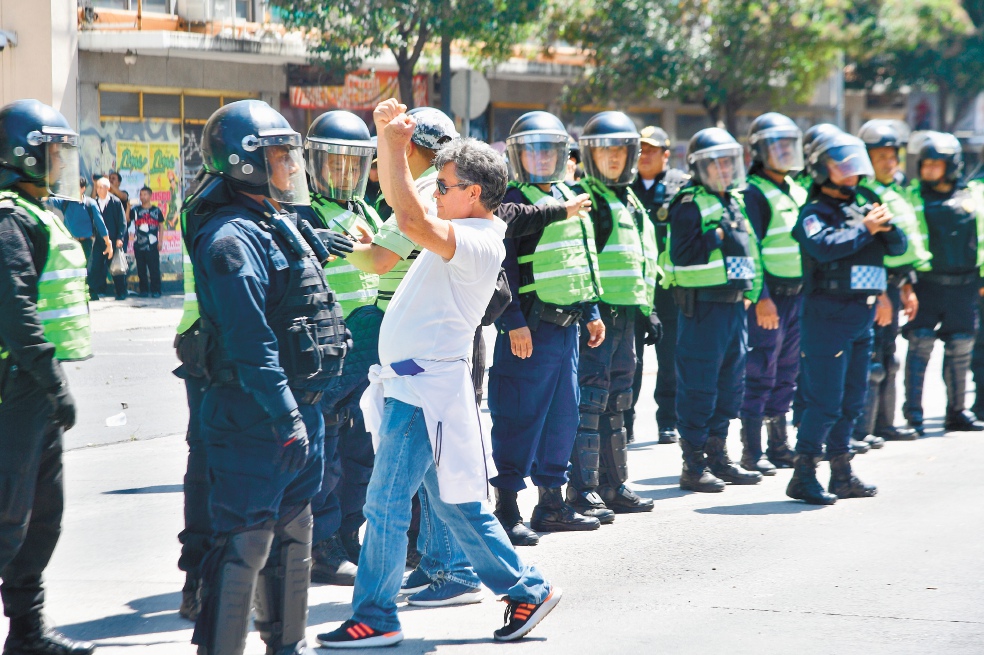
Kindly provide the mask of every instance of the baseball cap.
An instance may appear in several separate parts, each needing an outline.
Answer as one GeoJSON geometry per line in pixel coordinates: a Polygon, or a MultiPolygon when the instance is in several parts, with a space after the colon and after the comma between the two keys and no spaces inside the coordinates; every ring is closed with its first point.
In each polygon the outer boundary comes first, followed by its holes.
{"type": "Polygon", "coordinates": [[[407,113],[416,120],[417,125],[411,138],[413,143],[432,150],[436,150],[449,141],[456,139],[460,136],[457,132],[453,122],[447,115],[438,109],[431,107],[417,107],[407,113]]]}
{"type": "Polygon", "coordinates": [[[668,134],[662,129],[656,126],[645,126],[640,132],[641,142],[659,148],[669,148],[671,144],[668,134]]]}

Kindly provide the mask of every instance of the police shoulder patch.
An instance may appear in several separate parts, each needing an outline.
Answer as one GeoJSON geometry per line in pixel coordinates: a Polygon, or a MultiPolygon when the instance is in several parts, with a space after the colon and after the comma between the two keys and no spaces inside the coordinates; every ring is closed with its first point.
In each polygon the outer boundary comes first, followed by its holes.
{"type": "Polygon", "coordinates": [[[233,274],[243,267],[245,263],[245,257],[238,239],[232,236],[227,236],[217,239],[209,248],[209,254],[212,264],[217,272],[224,274],[233,274]]]}
{"type": "Polygon", "coordinates": [[[822,221],[814,214],[812,214],[803,219],[803,227],[807,237],[813,237],[823,229],[824,225],[822,221]]]}

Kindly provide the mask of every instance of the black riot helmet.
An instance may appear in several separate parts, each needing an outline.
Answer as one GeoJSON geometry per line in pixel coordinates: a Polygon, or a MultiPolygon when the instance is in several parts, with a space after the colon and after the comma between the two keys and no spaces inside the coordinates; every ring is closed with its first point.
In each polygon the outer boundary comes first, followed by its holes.
{"type": "Polygon", "coordinates": [[[569,137],[563,123],[556,116],[544,111],[533,111],[522,115],[514,123],[506,140],[507,153],[510,164],[510,170],[513,180],[520,183],[543,184],[553,184],[564,180],[569,153],[569,137]]]}
{"type": "Polygon", "coordinates": [[[80,169],[78,151],[79,137],[62,114],[53,108],[34,99],[18,100],[0,109],[0,189],[7,188],[21,181],[31,183],[47,189],[48,195],[80,201],[80,169]]]}
{"type": "Polygon", "coordinates": [[[612,187],[629,186],[636,177],[641,144],[641,138],[632,119],[622,112],[614,111],[604,111],[590,118],[583,128],[579,141],[585,173],[612,187]]]}
{"type": "Polygon", "coordinates": [[[808,163],[811,153],[814,141],[820,136],[826,134],[836,134],[842,132],[837,126],[829,123],[821,123],[812,126],[803,134],[803,148],[804,164],[808,163]]]}
{"type": "Polygon", "coordinates": [[[856,176],[873,177],[874,173],[865,145],[858,137],[839,131],[820,134],[813,142],[807,162],[807,170],[815,184],[837,191],[853,198],[857,192],[857,185],[836,184],[832,180],[832,172],[840,178],[856,176]]]}
{"type": "Polygon", "coordinates": [[[225,179],[235,189],[269,197],[280,202],[295,204],[310,204],[303,157],[303,140],[282,115],[264,102],[257,100],[241,100],[223,106],[212,115],[204,127],[201,144],[203,165],[207,172],[225,179]]]}
{"type": "Polygon", "coordinates": [[[921,135],[918,153],[918,165],[921,172],[923,160],[942,160],[946,162],[946,166],[943,181],[954,184],[959,178],[963,170],[964,165],[961,145],[958,139],[952,134],[933,131],[928,131],[921,135]]]}
{"type": "Polygon", "coordinates": [[[881,119],[872,119],[863,124],[857,135],[865,144],[869,150],[877,148],[888,147],[898,149],[904,147],[906,143],[904,136],[893,121],[881,119]]]}
{"type": "Polygon", "coordinates": [[[749,127],[748,140],[752,162],[777,173],[784,175],[794,170],[803,170],[802,132],[793,120],[782,114],[774,112],[768,112],[754,119],[749,127]]]}
{"type": "Polygon", "coordinates": [[[308,151],[307,164],[311,185],[315,191],[331,199],[345,201],[364,197],[375,149],[367,126],[362,118],[348,111],[336,110],[322,114],[310,125],[305,142],[305,147],[308,151]]]}
{"type": "Polygon", "coordinates": [[[702,185],[711,192],[721,194],[745,186],[745,173],[743,149],[730,133],[723,129],[714,127],[700,130],[689,141],[686,155],[687,163],[692,174],[694,183],[702,185]]]}

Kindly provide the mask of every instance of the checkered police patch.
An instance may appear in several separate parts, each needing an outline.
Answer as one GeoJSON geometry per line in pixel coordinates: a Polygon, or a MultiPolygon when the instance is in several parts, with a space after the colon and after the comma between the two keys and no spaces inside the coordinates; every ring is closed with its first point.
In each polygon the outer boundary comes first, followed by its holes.
{"type": "Polygon", "coordinates": [[[884,292],[887,287],[887,279],[886,268],[879,266],[868,266],[856,265],[851,267],[851,290],[875,290],[879,292],[884,292]]]}
{"type": "Polygon", "coordinates": [[[732,280],[745,280],[754,279],[755,275],[754,259],[747,257],[729,256],[725,258],[727,279],[732,280]]]}
{"type": "Polygon", "coordinates": [[[804,219],[803,224],[804,230],[807,236],[808,237],[812,237],[818,233],[823,229],[824,225],[816,215],[809,215],[804,219]]]}

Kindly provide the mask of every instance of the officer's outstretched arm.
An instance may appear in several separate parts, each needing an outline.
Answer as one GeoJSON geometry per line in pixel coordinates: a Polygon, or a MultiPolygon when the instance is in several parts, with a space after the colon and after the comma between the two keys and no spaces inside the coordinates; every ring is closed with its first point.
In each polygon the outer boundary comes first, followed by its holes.
{"type": "Polygon", "coordinates": [[[357,244],[347,258],[350,263],[360,270],[381,275],[390,272],[402,258],[396,253],[377,244],[357,244]]]}

